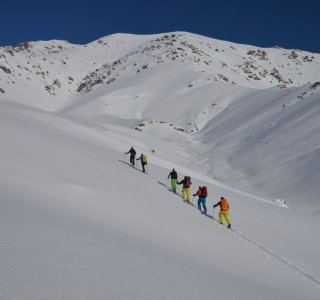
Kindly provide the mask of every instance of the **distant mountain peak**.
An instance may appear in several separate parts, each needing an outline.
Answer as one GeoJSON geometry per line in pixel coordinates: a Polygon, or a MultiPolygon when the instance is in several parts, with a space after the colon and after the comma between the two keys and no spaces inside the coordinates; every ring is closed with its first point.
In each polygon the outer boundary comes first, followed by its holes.
{"type": "Polygon", "coordinates": [[[24,42],[14,47],[0,47],[0,97],[8,97],[20,102],[28,101],[26,96],[37,97],[32,104],[43,108],[50,102],[50,109],[54,110],[60,108],[72,98],[86,94],[103,87],[106,93],[117,82],[118,88],[126,86],[127,78],[135,76],[137,83],[145,77],[140,75],[145,72],[154,74],[164,72],[167,68],[173,76],[176,71],[177,81],[181,79],[182,70],[186,74],[186,78],[195,73],[199,74],[196,81],[183,83],[186,87],[199,86],[221,82],[247,88],[264,89],[279,85],[283,88],[301,85],[320,80],[320,55],[298,50],[286,50],[278,47],[270,48],[261,48],[217,40],[186,32],[173,32],[164,34],[148,35],[116,34],[102,38],[85,45],[73,45],[68,42],[55,40],[34,42],[24,42]],[[51,97],[59,97],[57,101],[51,97]]]}

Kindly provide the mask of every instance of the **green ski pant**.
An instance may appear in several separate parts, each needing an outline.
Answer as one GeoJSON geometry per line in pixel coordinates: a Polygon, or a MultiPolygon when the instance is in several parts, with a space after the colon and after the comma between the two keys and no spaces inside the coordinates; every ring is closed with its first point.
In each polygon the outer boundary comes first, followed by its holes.
{"type": "Polygon", "coordinates": [[[176,187],[177,179],[171,179],[171,186],[173,191],[176,191],[176,187]]]}

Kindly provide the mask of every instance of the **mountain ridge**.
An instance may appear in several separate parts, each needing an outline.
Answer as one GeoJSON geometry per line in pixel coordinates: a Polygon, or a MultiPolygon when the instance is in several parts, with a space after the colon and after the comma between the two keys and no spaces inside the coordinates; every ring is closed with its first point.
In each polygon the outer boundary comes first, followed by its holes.
{"type": "MultiPolygon", "coordinates": [[[[11,90],[22,86],[26,87],[30,86],[41,97],[52,99],[52,95],[64,99],[61,104],[71,98],[75,98],[101,87],[111,86],[114,81],[130,76],[137,75],[160,64],[180,63],[189,65],[190,71],[201,72],[201,81],[216,82],[220,81],[236,85],[262,89],[278,85],[283,88],[302,85],[308,82],[314,82],[320,80],[320,74],[314,66],[320,64],[320,55],[298,50],[288,50],[276,48],[263,48],[226,42],[184,32],[142,36],[123,34],[116,34],[102,38],[84,45],[74,45],[68,42],[55,40],[36,42],[24,42],[15,47],[0,47],[0,75],[2,95],[16,99],[20,97],[11,90]]],[[[200,83],[196,81],[184,83],[190,87],[200,83]]]]}

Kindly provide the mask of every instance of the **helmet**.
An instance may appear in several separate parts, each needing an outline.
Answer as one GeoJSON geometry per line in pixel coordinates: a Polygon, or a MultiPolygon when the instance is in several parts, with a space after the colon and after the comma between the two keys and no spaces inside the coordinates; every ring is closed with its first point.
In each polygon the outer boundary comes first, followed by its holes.
{"type": "Polygon", "coordinates": [[[172,171],[175,172],[175,168],[173,168],[172,171]]]}

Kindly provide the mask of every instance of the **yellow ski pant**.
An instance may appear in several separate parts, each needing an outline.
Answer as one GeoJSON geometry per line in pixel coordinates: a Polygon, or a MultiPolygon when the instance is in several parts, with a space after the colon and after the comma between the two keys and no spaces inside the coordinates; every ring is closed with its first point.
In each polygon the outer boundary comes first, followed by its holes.
{"type": "Polygon", "coordinates": [[[185,199],[185,195],[186,193],[187,201],[190,202],[190,188],[182,188],[182,199],[185,199]]]}
{"type": "Polygon", "coordinates": [[[219,214],[219,221],[221,225],[223,222],[223,218],[221,217],[224,217],[228,225],[232,224],[231,223],[231,220],[230,222],[228,211],[220,211],[219,214]]]}

